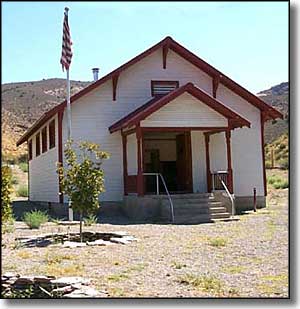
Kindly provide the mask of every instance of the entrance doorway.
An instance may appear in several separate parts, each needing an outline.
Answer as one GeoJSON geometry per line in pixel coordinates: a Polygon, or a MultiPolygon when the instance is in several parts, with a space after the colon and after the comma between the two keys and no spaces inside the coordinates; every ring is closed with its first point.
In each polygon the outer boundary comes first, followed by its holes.
{"type": "MultiPolygon", "coordinates": [[[[144,169],[145,173],[162,173],[169,191],[172,193],[189,193],[193,191],[192,180],[192,165],[190,132],[148,132],[144,134],[144,169]]],[[[152,194],[156,193],[156,176],[145,176],[144,181],[145,193],[152,194]]],[[[160,180],[160,192],[165,193],[165,190],[163,185],[160,180]]]]}

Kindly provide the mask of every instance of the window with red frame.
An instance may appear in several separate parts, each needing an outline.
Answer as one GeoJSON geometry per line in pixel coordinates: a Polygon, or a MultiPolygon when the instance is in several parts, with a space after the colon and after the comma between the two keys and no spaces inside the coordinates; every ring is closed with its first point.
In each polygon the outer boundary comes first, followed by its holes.
{"type": "Polygon", "coordinates": [[[55,120],[52,120],[49,125],[49,149],[51,149],[55,147],[55,120]]]}
{"type": "Polygon", "coordinates": [[[47,150],[47,127],[44,127],[42,130],[42,153],[46,152],[47,150]]]}
{"type": "Polygon", "coordinates": [[[31,160],[32,160],[32,140],[29,140],[28,143],[28,159],[31,160]]]}
{"type": "Polygon", "coordinates": [[[36,157],[40,155],[40,131],[36,136],[36,157]]]}

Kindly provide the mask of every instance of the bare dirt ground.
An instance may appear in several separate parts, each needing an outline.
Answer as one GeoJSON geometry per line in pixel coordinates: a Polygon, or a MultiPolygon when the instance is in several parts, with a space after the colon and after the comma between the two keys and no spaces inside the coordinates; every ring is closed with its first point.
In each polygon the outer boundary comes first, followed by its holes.
{"type": "MultiPolygon", "coordinates": [[[[19,242],[15,241],[15,237],[48,233],[67,232],[69,227],[48,223],[39,230],[30,230],[21,222],[16,222],[14,232],[4,234],[2,241],[2,271],[31,275],[81,276],[92,279],[95,287],[108,292],[109,297],[288,297],[288,189],[276,190],[270,187],[267,208],[237,216],[239,220],[235,221],[193,225],[129,224],[98,224],[84,229],[105,232],[125,231],[139,239],[127,245],[116,244],[105,246],[69,249],[60,247],[26,248],[21,246],[19,242]]],[[[72,226],[69,231],[78,231],[79,226],[72,226]]],[[[283,178],[288,175],[283,173],[283,178]]]]}

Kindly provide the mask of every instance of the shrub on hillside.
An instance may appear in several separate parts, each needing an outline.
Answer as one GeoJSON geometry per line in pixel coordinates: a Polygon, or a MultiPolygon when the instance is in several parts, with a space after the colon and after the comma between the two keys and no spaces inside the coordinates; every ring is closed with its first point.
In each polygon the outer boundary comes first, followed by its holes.
{"type": "Polygon", "coordinates": [[[289,162],[288,158],[287,158],[280,160],[279,163],[280,168],[285,169],[289,169],[289,162]]]}
{"type": "Polygon", "coordinates": [[[286,180],[278,176],[273,175],[269,177],[268,176],[267,183],[271,185],[276,189],[284,189],[289,187],[288,180],[286,180]]]}
{"type": "Polygon", "coordinates": [[[272,168],[271,162],[269,161],[265,161],[265,168],[269,169],[272,168]]]}
{"type": "Polygon", "coordinates": [[[47,214],[43,212],[38,210],[34,210],[34,211],[24,213],[23,220],[27,225],[30,229],[37,229],[43,224],[47,222],[48,222],[49,218],[47,214]]]}
{"type": "Polygon", "coordinates": [[[27,166],[27,162],[28,158],[27,154],[21,154],[18,158],[18,163],[26,163],[27,166]]]}
{"type": "Polygon", "coordinates": [[[1,193],[1,213],[2,223],[6,222],[11,221],[13,217],[12,214],[11,202],[12,184],[12,174],[11,169],[7,166],[2,166],[1,169],[2,176],[1,193]]]}
{"type": "Polygon", "coordinates": [[[26,185],[22,185],[18,188],[17,192],[17,196],[22,197],[28,197],[28,187],[26,185]]]}
{"type": "Polygon", "coordinates": [[[19,168],[24,172],[28,172],[28,164],[24,162],[20,162],[22,163],[19,163],[19,168]]]}

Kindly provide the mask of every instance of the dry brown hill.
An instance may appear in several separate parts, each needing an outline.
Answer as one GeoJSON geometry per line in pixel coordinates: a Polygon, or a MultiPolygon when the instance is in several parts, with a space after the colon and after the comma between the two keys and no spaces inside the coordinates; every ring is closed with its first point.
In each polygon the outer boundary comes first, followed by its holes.
{"type": "Polygon", "coordinates": [[[260,98],[269,104],[277,109],[284,114],[284,119],[280,119],[275,121],[270,121],[266,124],[265,137],[265,142],[268,144],[276,140],[280,136],[288,132],[288,120],[289,104],[288,106],[289,100],[289,82],[284,82],[275,86],[274,86],[267,90],[262,91],[257,94],[260,98]]]}

